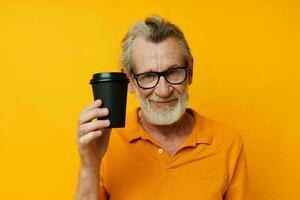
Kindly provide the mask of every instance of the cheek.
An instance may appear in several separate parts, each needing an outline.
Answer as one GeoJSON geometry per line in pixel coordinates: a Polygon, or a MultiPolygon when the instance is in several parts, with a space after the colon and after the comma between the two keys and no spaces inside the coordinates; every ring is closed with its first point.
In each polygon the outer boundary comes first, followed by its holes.
{"type": "Polygon", "coordinates": [[[174,89],[180,94],[182,94],[180,95],[184,94],[187,89],[187,86],[185,85],[175,85],[174,89]]]}
{"type": "Polygon", "coordinates": [[[140,97],[144,99],[145,99],[150,96],[153,92],[153,89],[144,90],[142,89],[138,89],[138,91],[136,92],[138,92],[140,97]]]}

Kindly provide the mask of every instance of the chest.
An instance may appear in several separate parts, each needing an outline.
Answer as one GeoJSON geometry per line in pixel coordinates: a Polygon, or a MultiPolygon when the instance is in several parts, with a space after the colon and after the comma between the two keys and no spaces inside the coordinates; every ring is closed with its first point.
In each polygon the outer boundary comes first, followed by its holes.
{"type": "MultiPolygon", "coordinates": [[[[138,140],[135,144],[131,144],[131,148],[124,149],[112,148],[109,150],[114,152],[107,158],[104,168],[110,170],[106,170],[104,179],[106,188],[112,200],[132,200],[139,199],[148,200],[152,199],[169,200],[169,199],[176,200],[182,199],[199,200],[221,200],[226,183],[227,177],[225,173],[227,168],[215,162],[217,160],[223,160],[218,158],[220,154],[208,154],[203,151],[206,147],[202,146],[197,146],[200,148],[190,148],[173,158],[169,158],[157,152],[157,146],[147,141],[138,140]]],[[[172,147],[164,147],[165,151],[174,149],[174,144],[164,144],[172,147]]],[[[223,165],[227,162],[221,162],[223,165]]]]}
{"type": "Polygon", "coordinates": [[[170,157],[174,154],[179,147],[183,144],[187,137],[187,136],[183,137],[180,137],[176,138],[168,139],[161,137],[156,137],[157,140],[165,151],[167,151],[170,157]]]}

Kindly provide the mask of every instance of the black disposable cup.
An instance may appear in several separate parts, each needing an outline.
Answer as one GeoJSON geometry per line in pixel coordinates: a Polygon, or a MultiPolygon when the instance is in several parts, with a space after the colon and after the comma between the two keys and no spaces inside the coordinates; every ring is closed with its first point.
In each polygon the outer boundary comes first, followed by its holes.
{"type": "Polygon", "coordinates": [[[105,73],[99,73],[93,74],[93,77],[90,81],[93,90],[94,100],[101,99],[102,103],[101,107],[109,108],[109,115],[102,118],[98,118],[99,120],[108,119],[110,120],[110,124],[109,128],[114,128],[125,127],[126,108],[127,96],[127,88],[129,81],[125,73],[117,72],[109,72],[105,73]]]}

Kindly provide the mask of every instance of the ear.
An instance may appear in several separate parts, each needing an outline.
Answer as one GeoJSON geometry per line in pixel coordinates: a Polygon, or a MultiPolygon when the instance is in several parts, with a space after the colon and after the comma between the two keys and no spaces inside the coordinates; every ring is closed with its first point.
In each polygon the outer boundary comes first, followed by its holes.
{"type": "Polygon", "coordinates": [[[189,86],[192,82],[193,76],[193,59],[192,57],[190,67],[188,72],[188,76],[189,86]]]}
{"type": "Polygon", "coordinates": [[[129,80],[128,86],[128,90],[130,93],[134,93],[135,92],[133,82],[135,81],[133,79],[124,67],[122,67],[121,70],[121,72],[126,73],[127,76],[129,80]]]}
{"type": "Polygon", "coordinates": [[[135,93],[133,82],[133,81],[130,77],[130,81],[128,85],[128,91],[133,94],[134,93],[135,93]]]}

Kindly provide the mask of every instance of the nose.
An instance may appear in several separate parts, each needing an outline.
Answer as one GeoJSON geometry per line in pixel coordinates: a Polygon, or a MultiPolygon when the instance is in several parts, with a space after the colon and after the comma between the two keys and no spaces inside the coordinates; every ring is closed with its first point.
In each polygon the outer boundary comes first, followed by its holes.
{"type": "Polygon", "coordinates": [[[172,86],[167,82],[163,76],[161,76],[158,84],[156,85],[155,90],[156,95],[157,95],[163,98],[169,97],[173,90],[172,86]]]}

